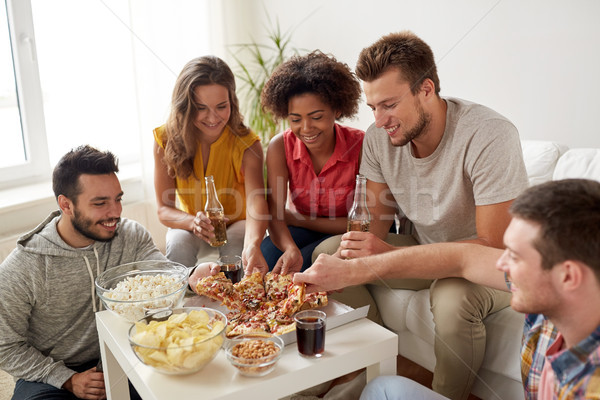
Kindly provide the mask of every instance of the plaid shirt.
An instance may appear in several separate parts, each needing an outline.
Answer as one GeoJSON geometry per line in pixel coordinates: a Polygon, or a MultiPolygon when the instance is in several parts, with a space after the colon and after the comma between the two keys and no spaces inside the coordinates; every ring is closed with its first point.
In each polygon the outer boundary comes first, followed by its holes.
{"type": "MultiPolygon", "coordinates": [[[[555,377],[555,394],[552,399],[600,399],[600,325],[591,335],[573,347],[559,352],[549,358],[555,377]]],[[[537,399],[540,378],[544,364],[547,350],[555,340],[558,333],[551,322],[542,315],[536,314],[530,314],[526,316],[521,354],[521,370],[526,399],[537,399]]]]}

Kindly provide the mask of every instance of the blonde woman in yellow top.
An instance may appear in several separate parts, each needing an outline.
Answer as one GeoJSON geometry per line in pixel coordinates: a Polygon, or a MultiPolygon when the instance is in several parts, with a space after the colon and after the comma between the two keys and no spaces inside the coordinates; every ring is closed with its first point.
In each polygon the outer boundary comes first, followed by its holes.
{"type": "Polygon", "coordinates": [[[267,265],[260,251],[260,245],[266,230],[268,215],[263,176],[263,151],[258,136],[243,124],[235,91],[234,75],[225,62],[215,56],[204,56],[192,60],[186,64],[176,81],[172,97],[171,110],[166,124],[154,130],[154,148],[155,170],[154,179],[159,221],[168,227],[166,255],[170,259],[190,267],[209,256],[212,250],[208,243],[214,235],[210,220],[203,211],[206,200],[205,176],[212,175],[227,221],[227,245],[218,248],[221,255],[241,255],[245,269],[267,271],[267,265]]]}

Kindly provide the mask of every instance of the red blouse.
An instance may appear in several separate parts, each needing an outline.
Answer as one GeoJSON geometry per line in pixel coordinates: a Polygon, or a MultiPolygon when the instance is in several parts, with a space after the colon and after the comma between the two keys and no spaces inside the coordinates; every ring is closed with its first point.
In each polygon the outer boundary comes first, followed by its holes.
{"type": "Polygon", "coordinates": [[[289,197],[299,213],[316,217],[326,217],[331,216],[340,217],[347,216],[348,211],[352,206],[356,175],[359,173],[359,159],[363,140],[365,133],[357,129],[335,124],[336,143],[333,153],[317,177],[314,171],[313,165],[305,145],[295,136],[291,129],[287,129],[283,135],[289,178],[289,197]]]}

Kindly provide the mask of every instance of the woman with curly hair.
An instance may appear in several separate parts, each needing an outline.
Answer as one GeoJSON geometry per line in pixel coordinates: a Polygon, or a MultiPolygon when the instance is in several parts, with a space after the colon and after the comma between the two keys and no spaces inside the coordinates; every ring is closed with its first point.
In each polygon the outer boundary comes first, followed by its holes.
{"type": "Polygon", "coordinates": [[[310,267],[313,249],[326,238],[346,231],[347,213],[352,204],[355,184],[355,177],[359,170],[360,155],[364,132],[359,130],[338,124],[336,120],[353,116],[357,113],[361,90],[359,82],[346,64],[339,62],[332,56],[315,51],[305,56],[295,56],[277,68],[264,86],[261,96],[262,106],[280,119],[287,118],[290,128],[274,137],[269,144],[267,152],[267,169],[268,201],[271,218],[269,225],[269,236],[262,242],[261,249],[270,269],[282,273],[296,272],[310,267]]]}
{"type": "Polygon", "coordinates": [[[242,260],[245,268],[266,270],[266,263],[260,251],[260,244],[266,232],[268,211],[264,193],[263,166],[263,154],[259,137],[243,124],[235,91],[234,75],[225,62],[215,56],[204,56],[192,60],[186,64],[177,79],[173,91],[170,114],[166,124],[154,130],[155,187],[159,220],[168,228],[166,254],[169,259],[191,267],[211,254],[210,239],[214,237],[214,228],[203,210],[206,200],[205,176],[213,175],[216,189],[227,220],[227,244],[219,249],[220,255],[242,255],[242,260]]]}

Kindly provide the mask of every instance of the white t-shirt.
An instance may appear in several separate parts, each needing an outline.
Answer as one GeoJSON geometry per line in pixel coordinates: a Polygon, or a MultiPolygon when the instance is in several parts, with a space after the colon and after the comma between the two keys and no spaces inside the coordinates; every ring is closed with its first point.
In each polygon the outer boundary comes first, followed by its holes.
{"type": "Polygon", "coordinates": [[[512,123],[500,114],[484,106],[454,98],[444,98],[447,104],[446,126],[442,139],[434,153],[425,158],[414,158],[410,145],[398,147],[392,145],[385,130],[371,125],[368,129],[364,140],[360,172],[370,180],[388,185],[401,211],[414,225],[416,240],[421,244],[472,239],[477,236],[475,221],[475,207],[499,203],[516,198],[528,185],[518,131],[512,123]]]}

